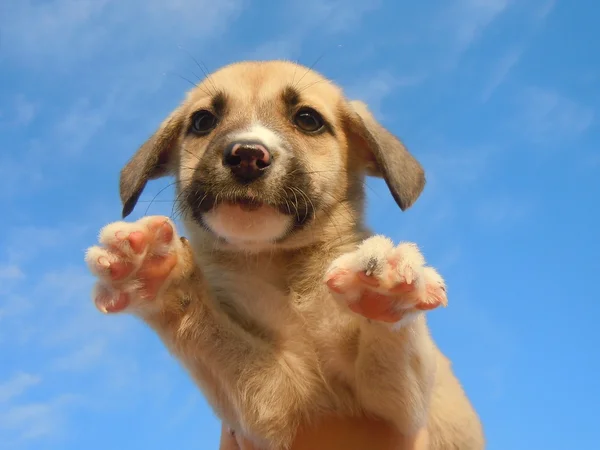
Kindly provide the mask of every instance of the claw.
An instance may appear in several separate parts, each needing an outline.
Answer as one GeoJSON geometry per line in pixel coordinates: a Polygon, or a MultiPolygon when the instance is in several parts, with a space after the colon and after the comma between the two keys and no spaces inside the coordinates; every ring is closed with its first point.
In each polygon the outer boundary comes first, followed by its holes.
{"type": "Polygon", "coordinates": [[[332,263],[325,281],[331,292],[354,312],[370,319],[390,323],[398,323],[407,318],[416,311],[432,310],[445,303],[445,292],[439,288],[444,285],[441,278],[432,268],[424,268],[425,261],[415,244],[403,243],[396,247],[387,239],[377,235],[363,242],[356,251],[341,256],[332,263]]]}
{"type": "Polygon", "coordinates": [[[357,277],[364,283],[370,286],[375,287],[379,287],[380,285],[380,281],[367,271],[363,271],[365,272],[359,272],[357,273],[357,277]]]}
{"type": "Polygon", "coordinates": [[[180,239],[174,239],[176,232],[169,219],[164,217],[146,217],[134,223],[116,222],[105,226],[100,234],[100,246],[91,247],[87,252],[86,259],[91,271],[100,279],[95,288],[93,299],[98,309],[105,313],[117,313],[125,310],[134,302],[138,303],[152,301],[160,290],[177,263],[178,259],[177,250],[181,244],[180,239]]]}
{"type": "Polygon", "coordinates": [[[122,293],[110,292],[105,286],[98,286],[94,298],[94,302],[97,308],[102,312],[106,314],[118,313],[124,311],[129,306],[130,300],[128,293],[122,293]]]}

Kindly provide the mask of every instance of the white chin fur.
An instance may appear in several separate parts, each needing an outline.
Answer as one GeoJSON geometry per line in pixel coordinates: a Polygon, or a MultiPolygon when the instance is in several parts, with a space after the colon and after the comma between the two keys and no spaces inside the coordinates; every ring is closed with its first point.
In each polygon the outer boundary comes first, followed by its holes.
{"type": "Polygon", "coordinates": [[[257,209],[252,211],[243,210],[239,205],[221,204],[203,216],[204,222],[212,231],[232,244],[261,243],[265,243],[272,242],[284,236],[291,226],[291,217],[285,215],[271,207],[264,205],[257,209]]]}

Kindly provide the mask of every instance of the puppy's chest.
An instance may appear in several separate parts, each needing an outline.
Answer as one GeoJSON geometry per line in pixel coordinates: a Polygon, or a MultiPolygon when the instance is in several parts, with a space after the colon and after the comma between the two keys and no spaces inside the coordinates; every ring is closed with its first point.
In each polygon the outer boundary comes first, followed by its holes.
{"type": "Polygon", "coordinates": [[[211,265],[205,269],[205,274],[217,306],[237,322],[238,320],[255,322],[279,332],[283,331],[287,328],[302,323],[305,334],[319,329],[319,323],[331,319],[333,305],[323,281],[323,274],[319,271],[304,272],[301,276],[297,276],[298,269],[291,269],[288,264],[276,261],[226,267],[222,265],[211,265]]]}
{"type": "Polygon", "coordinates": [[[254,270],[221,270],[214,271],[214,276],[208,278],[216,305],[234,326],[241,328],[252,337],[260,339],[279,348],[303,348],[310,347],[310,353],[317,355],[324,372],[338,376],[352,371],[352,365],[355,360],[359,336],[359,328],[357,322],[347,313],[343,312],[331,297],[322,280],[322,274],[313,273],[308,280],[303,278],[290,280],[285,273],[280,272],[274,276],[274,272],[261,273],[254,270]]]}
{"type": "Polygon", "coordinates": [[[212,266],[206,270],[206,276],[215,306],[230,320],[232,325],[242,328],[255,337],[275,339],[288,329],[293,328],[301,322],[301,318],[295,309],[293,299],[293,293],[291,292],[284,273],[276,268],[271,272],[267,266],[259,267],[253,265],[249,267],[241,267],[229,268],[212,266]]]}

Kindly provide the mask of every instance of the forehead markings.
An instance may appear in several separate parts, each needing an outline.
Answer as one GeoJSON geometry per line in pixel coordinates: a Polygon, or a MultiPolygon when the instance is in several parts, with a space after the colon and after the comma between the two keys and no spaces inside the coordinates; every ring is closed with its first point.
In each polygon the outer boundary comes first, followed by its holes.
{"type": "Polygon", "coordinates": [[[212,96],[211,103],[211,107],[215,115],[219,117],[223,116],[226,110],[227,102],[227,98],[226,94],[222,91],[221,91],[212,96]]]}
{"type": "Polygon", "coordinates": [[[282,96],[284,103],[288,106],[297,106],[300,102],[300,94],[298,90],[292,86],[287,86],[283,89],[282,96]]]}

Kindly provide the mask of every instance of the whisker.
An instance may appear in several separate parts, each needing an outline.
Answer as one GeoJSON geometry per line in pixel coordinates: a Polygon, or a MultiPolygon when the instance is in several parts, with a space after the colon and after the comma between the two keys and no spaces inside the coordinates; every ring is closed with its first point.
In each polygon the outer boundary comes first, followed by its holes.
{"type": "Polygon", "coordinates": [[[186,194],[186,190],[181,190],[176,197],[173,202],[173,204],[171,212],[171,216],[175,217],[177,211],[181,212],[181,216],[183,217],[184,209],[183,202],[180,201],[182,197],[186,194]]]}
{"type": "Polygon", "coordinates": [[[147,215],[149,210],[149,209],[158,196],[167,189],[178,184],[178,182],[177,180],[171,183],[170,183],[159,191],[153,198],[154,199],[150,200],[149,204],[144,214],[145,215],[147,215]]]}
{"type": "Polygon", "coordinates": [[[308,89],[309,88],[314,86],[317,84],[328,81],[323,79],[321,80],[317,80],[310,83],[301,88],[297,88],[299,89],[299,93],[301,93],[308,89]]]}
{"type": "MultiPolygon", "coordinates": [[[[203,73],[207,81],[211,82],[212,86],[215,90],[212,92],[204,92],[208,95],[216,95],[217,91],[216,86],[211,81],[209,76],[207,72],[204,68],[191,53],[184,48],[180,44],[179,48],[187,54],[195,63],[200,69],[203,73]]],[[[206,86],[207,88],[208,90],[208,86],[206,86]]]]}
{"type": "Polygon", "coordinates": [[[192,85],[194,87],[198,87],[200,86],[196,83],[195,83],[187,78],[179,74],[175,74],[185,81],[186,81],[192,85]]]}
{"type": "Polygon", "coordinates": [[[181,146],[181,149],[185,151],[187,153],[193,157],[199,162],[200,160],[200,156],[192,152],[183,146],[181,146]]]}
{"type": "Polygon", "coordinates": [[[327,50],[325,50],[307,69],[304,73],[300,78],[296,84],[295,87],[297,87],[301,81],[316,65],[325,55],[327,52],[327,50]]]}

